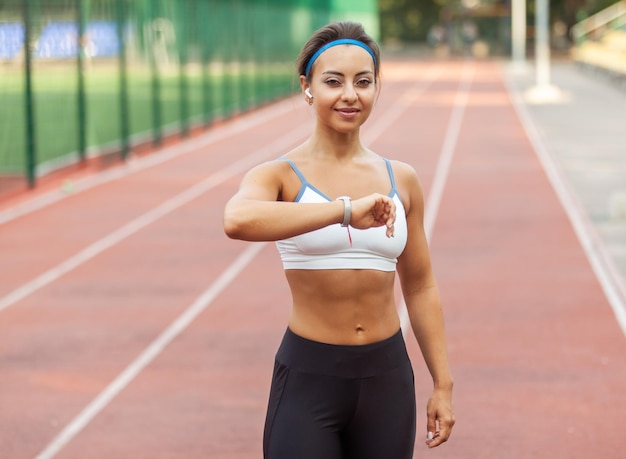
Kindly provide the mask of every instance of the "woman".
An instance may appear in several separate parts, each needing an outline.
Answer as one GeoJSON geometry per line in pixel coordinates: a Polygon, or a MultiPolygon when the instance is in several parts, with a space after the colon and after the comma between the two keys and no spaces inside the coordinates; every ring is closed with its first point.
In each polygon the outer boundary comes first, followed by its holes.
{"type": "Polygon", "coordinates": [[[423,228],[423,196],[415,171],[407,164],[383,158],[360,144],[360,128],[369,116],[379,90],[380,54],[377,44],[364,31],[360,24],[340,21],[321,28],[305,44],[298,59],[299,78],[305,101],[315,110],[317,121],[313,135],[305,142],[279,159],[256,166],[244,176],[239,190],[225,206],[224,229],[228,237],[250,241],[276,241],[293,299],[288,325],[276,358],[264,435],[264,458],[269,459],[369,459],[411,459],[415,440],[415,398],[413,374],[404,343],[394,297],[395,271],[398,273],[411,324],[435,384],[427,408],[427,445],[434,448],[447,440],[454,422],[452,406],[452,381],[447,358],[442,309],[423,228]]]}

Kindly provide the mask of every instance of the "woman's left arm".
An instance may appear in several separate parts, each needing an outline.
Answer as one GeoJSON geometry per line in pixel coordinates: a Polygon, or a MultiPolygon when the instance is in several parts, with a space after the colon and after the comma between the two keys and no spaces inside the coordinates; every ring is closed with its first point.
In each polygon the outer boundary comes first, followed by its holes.
{"type": "Polygon", "coordinates": [[[443,312],[438,287],[432,268],[428,246],[423,226],[424,204],[422,191],[415,171],[408,165],[395,162],[394,170],[407,213],[408,237],[407,244],[403,253],[399,258],[397,268],[408,313],[413,331],[433,380],[433,392],[428,402],[427,411],[427,445],[432,448],[438,446],[448,440],[455,421],[452,403],[452,395],[453,381],[448,361],[443,312]]]}

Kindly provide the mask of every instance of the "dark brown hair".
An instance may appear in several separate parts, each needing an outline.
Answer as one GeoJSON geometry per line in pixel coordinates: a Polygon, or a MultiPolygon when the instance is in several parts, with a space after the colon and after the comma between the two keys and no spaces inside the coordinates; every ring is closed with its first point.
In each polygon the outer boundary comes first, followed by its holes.
{"type": "Polygon", "coordinates": [[[323,46],[335,40],[348,38],[360,41],[371,49],[375,55],[374,70],[376,79],[378,79],[380,74],[380,50],[377,43],[366,33],[362,25],[355,22],[343,21],[331,23],[317,30],[305,44],[300,53],[297,60],[297,69],[300,75],[304,75],[309,82],[312,71],[306,76],[306,68],[309,61],[314,54],[323,46]]]}

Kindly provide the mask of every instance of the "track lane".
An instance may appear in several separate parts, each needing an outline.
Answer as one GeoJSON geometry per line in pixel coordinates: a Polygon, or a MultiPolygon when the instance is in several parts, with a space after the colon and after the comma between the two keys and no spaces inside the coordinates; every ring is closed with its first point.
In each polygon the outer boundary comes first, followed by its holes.
{"type": "Polygon", "coordinates": [[[618,430],[609,427],[619,425],[626,404],[618,382],[626,380],[626,343],[587,259],[512,106],[497,65],[484,65],[473,88],[450,177],[443,199],[432,248],[446,309],[452,365],[455,370],[458,424],[455,430],[455,439],[438,453],[438,457],[460,457],[487,458],[566,457],[570,458],[617,457],[623,452],[618,430]]]}
{"type": "MultiPolygon", "coordinates": [[[[459,420],[453,441],[436,451],[442,457],[516,457],[589,457],[589,452],[613,454],[621,443],[617,431],[590,432],[582,430],[612,407],[624,406],[618,391],[623,378],[624,342],[616,340],[615,321],[574,235],[514,114],[495,65],[481,65],[470,97],[432,239],[433,257],[445,302],[453,365],[457,382],[456,404],[459,420]]],[[[0,396],[0,431],[12,434],[0,437],[0,457],[9,450],[11,458],[33,457],[32,449],[59,431],[181,312],[244,246],[225,239],[218,221],[198,221],[198,215],[217,215],[239,181],[233,178],[194,200],[49,287],[0,313],[0,362],[12,364],[10,383],[0,380],[0,394],[26,394],[24,398],[0,396]],[[137,297],[112,313],[109,292],[96,289],[120,282],[120,266],[130,277],[112,291],[125,295],[137,288],[137,297]],[[37,399],[29,389],[49,369],[48,392],[37,399]],[[84,289],[71,306],[74,317],[63,312],[72,289],[84,289]],[[35,338],[46,328],[57,328],[55,339],[35,338]],[[146,278],[147,266],[163,266],[146,278]],[[85,312],[85,304],[98,296],[105,294],[85,312]],[[16,342],[7,329],[24,335],[16,342]],[[101,322],[107,309],[112,322],[101,322]],[[183,250],[166,255],[172,245],[183,250]],[[97,333],[99,326],[115,333],[97,333]],[[112,271],[112,280],[102,275],[112,271]]],[[[269,244],[235,282],[120,393],[56,457],[127,457],[205,457],[234,459],[258,457],[271,362],[288,313],[287,294],[276,253],[269,244]]],[[[415,164],[428,197],[463,63],[446,63],[435,81],[372,144],[377,152],[415,164]]],[[[384,88],[387,94],[409,98],[406,92],[427,69],[426,65],[413,65],[384,88]]],[[[408,344],[415,363],[421,427],[429,382],[414,342],[408,344]]],[[[381,97],[378,118],[387,101],[381,97]]],[[[423,447],[418,429],[418,452],[423,447]]],[[[396,96],[387,103],[402,103],[396,96]]]]}

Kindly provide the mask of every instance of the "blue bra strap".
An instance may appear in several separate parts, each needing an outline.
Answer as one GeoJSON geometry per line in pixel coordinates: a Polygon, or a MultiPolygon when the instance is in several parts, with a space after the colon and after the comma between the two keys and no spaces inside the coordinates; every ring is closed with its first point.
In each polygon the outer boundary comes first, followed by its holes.
{"type": "Polygon", "coordinates": [[[396,192],[396,185],[391,163],[387,158],[383,158],[386,163],[387,168],[389,175],[392,187],[392,193],[396,192]]]}
{"type": "MultiPolygon", "coordinates": [[[[278,159],[288,162],[288,163],[299,178],[301,182],[301,186],[297,196],[296,197],[294,202],[299,202],[307,187],[313,188],[308,182],[302,173],[292,161],[285,157],[281,157],[278,159]]],[[[324,195],[320,192],[317,192],[322,195],[324,195]]]]}
{"type": "Polygon", "coordinates": [[[294,163],[290,159],[283,157],[281,157],[278,159],[288,162],[288,163],[296,174],[300,179],[303,184],[306,184],[307,182],[304,176],[294,163]]]}

